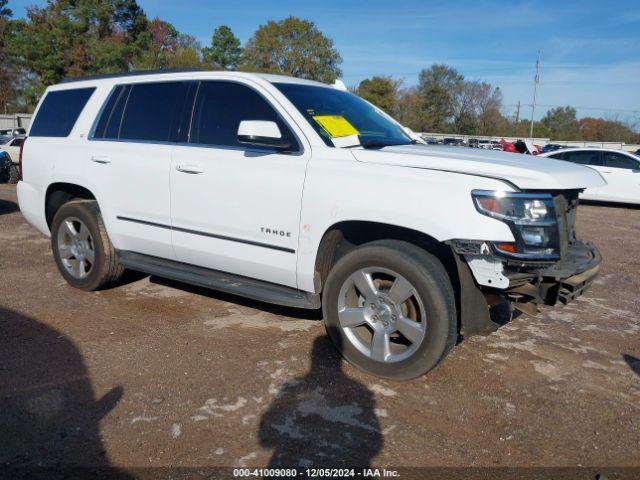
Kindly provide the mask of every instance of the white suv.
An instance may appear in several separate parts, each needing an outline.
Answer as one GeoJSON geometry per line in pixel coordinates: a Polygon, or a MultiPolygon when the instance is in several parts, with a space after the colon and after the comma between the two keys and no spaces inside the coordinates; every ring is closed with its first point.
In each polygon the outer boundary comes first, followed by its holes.
{"type": "Polygon", "coordinates": [[[502,152],[461,150],[416,144],[394,120],[357,96],[320,83],[286,77],[228,72],[176,72],[120,75],[72,81],[48,88],[39,104],[22,153],[22,181],[17,185],[20,207],[27,220],[52,239],[54,257],[63,277],[74,287],[92,291],[115,283],[127,268],[286,306],[322,310],[327,330],[341,353],[358,367],[381,376],[400,379],[418,376],[435,367],[460,337],[493,330],[488,305],[503,297],[522,307],[569,302],[584,291],[596,274],[600,257],[595,247],[577,240],[573,227],[579,191],[605,183],[597,172],[586,167],[548,159],[516,157],[502,152]]]}

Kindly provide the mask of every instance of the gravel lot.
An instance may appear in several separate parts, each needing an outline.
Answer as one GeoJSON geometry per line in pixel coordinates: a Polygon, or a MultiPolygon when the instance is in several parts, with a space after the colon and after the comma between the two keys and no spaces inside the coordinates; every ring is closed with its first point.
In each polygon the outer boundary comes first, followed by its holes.
{"type": "Polygon", "coordinates": [[[318,314],[269,306],[154,278],[132,278],[128,284],[108,291],[85,293],[68,287],[56,270],[48,240],[25,222],[18,209],[14,186],[0,185],[0,270],[3,286],[0,298],[0,407],[0,465],[110,465],[124,468],[156,466],[233,466],[370,464],[381,467],[436,466],[584,466],[605,467],[640,466],[640,238],[640,209],[587,205],[579,208],[578,233],[598,245],[604,258],[599,279],[586,296],[565,307],[545,310],[538,318],[521,315],[489,336],[469,338],[456,347],[442,365],[425,377],[401,384],[369,377],[340,360],[327,340],[318,314]]]}

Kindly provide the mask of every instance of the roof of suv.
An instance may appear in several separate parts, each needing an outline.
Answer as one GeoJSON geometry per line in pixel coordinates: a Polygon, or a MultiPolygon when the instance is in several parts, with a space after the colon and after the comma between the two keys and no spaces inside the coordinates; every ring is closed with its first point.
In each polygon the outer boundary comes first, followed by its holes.
{"type": "Polygon", "coordinates": [[[157,76],[168,77],[174,75],[181,78],[190,73],[195,77],[201,77],[207,74],[216,74],[216,77],[223,76],[233,77],[254,78],[259,78],[267,81],[271,83],[284,83],[301,84],[328,87],[332,88],[330,85],[310,80],[283,75],[259,73],[253,73],[233,71],[221,71],[194,69],[166,69],[162,70],[144,70],[89,76],[69,78],[64,79],[60,84],[65,85],[78,82],[108,80],[115,80],[134,77],[135,78],[145,80],[150,80],[157,76]]]}

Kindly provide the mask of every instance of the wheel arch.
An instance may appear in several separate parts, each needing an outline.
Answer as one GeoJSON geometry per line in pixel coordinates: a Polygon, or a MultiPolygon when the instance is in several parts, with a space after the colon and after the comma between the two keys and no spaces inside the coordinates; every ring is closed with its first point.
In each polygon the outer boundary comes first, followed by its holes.
{"type": "Polygon", "coordinates": [[[455,261],[450,247],[427,234],[407,227],[381,222],[354,220],[337,222],[326,229],[321,239],[316,255],[314,275],[314,282],[317,293],[321,292],[325,281],[332,266],[345,254],[359,245],[378,240],[398,240],[407,242],[424,249],[438,258],[449,273],[449,266],[455,269],[455,261]]]}
{"type": "Polygon", "coordinates": [[[45,195],[45,216],[47,224],[50,230],[53,219],[56,213],[62,205],[73,199],[79,199],[96,200],[95,195],[87,188],[77,184],[62,182],[57,182],[49,185],[45,195]]]}
{"type": "Polygon", "coordinates": [[[338,222],[329,227],[323,234],[316,254],[314,274],[314,285],[316,293],[321,293],[327,277],[333,265],[343,256],[357,246],[376,240],[397,240],[407,242],[423,249],[437,258],[445,268],[455,294],[456,312],[459,333],[465,336],[492,331],[494,328],[490,319],[489,308],[484,294],[475,282],[466,262],[451,250],[450,246],[423,232],[393,224],[368,221],[351,221],[338,222]]]}

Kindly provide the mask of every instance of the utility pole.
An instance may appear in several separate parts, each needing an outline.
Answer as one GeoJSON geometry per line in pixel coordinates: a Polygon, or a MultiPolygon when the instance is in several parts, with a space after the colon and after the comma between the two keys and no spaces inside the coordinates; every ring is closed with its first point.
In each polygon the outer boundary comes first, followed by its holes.
{"type": "Polygon", "coordinates": [[[520,108],[521,104],[520,100],[518,100],[517,109],[515,119],[515,135],[518,136],[520,116],[520,108]]]}
{"type": "Polygon", "coordinates": [[[534,84],[533,99],[531,114],[530,134],[530,138],[533,139],[533,133],[534,117],[536,102],[537,89],[539,82],[539,75],[540,55],[540,51],[538,50],[536,65],[536,72],[534,80],[534,84]]]}

